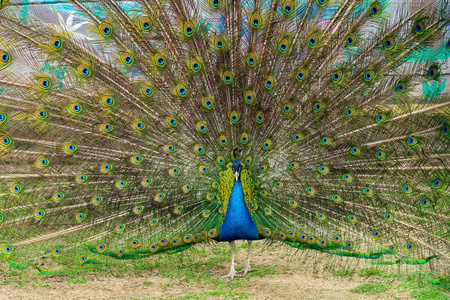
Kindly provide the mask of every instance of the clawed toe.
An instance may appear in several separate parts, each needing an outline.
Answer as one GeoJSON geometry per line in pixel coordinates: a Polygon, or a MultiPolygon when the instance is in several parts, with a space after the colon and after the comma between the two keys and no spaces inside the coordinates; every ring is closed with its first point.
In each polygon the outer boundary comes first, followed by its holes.
{"type": "Polygon", "coordinates": [[[234,279],[234,278],[237,274],[239,272],[234,271],[230,271],[230,273],[224,276],[221,277],[224,278],[229,278],[234,279]]]}
{"type": "Polygon", "coordinates": [[[256,270],[250,267],[245,267],[245,268],[237,272],[239,273],[243,272],[243,276],[244,276],[251,272],[255,271],[256,270]]]}

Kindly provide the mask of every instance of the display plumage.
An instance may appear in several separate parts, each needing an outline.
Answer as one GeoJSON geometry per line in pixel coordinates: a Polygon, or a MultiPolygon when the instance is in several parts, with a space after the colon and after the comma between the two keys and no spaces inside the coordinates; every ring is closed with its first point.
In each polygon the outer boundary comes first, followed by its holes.
{"type": "MultiPolygon", "coordinates": [[[[98,263],[104,258],[127,259],[145,257],[159,253],[173,253],[207,241],[229,241],[234,259],[234,240],[273,239],[301,249],[309,249],[337,255],[369,259],[378,264],[424,264],[437,257],[440,271],[449,267],[450,97],[444,93],[446,60],[450,57],[450,41],[447,35],[450,17],[449,2],[418,2],[414,12],[401,5],[389,7],[386,0],[182,1],[178,0],[96,1],[74,0],[24,4],[2,1],[0,12],[0,237],[1,259],[16,267],[35,266],[40,272],[50,274],[98,263]]],[[[235,275],[233,260],[229,276],[235,275]]],[[[249,260],[245,273],[251,269],[249,260]]]]}

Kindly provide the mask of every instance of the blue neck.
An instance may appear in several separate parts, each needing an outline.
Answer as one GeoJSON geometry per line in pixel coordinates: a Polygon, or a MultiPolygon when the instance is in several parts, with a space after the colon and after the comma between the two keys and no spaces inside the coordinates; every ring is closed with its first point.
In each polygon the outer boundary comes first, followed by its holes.
{"type": "Polygon", "coordinates": [[[220,227],[220,231],[219,239],[222,241],[230,241],[242,239],[253,240],[258,239],[259,236],[257,230],[255,222],[252,219],[250,212],[245,203],[243,191],[241,182],[240,179],[234,181],[232,192],[229,201],[225,219],[220,227]]]}

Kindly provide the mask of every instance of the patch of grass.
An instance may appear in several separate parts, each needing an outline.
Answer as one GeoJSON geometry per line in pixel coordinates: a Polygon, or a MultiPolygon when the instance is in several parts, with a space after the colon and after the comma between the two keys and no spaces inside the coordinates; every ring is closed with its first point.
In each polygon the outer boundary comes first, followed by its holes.
{"type": "Polygon", "coordinates": [[[412,291],[412,295],[414,299],[427,300],[448,300],[449,298],[448,296],[436,289],[430,288],[423,288],[425,289],[420,289],[412,291]]]}
{"type": "Polygon", "coordinates": [[[378,268],[372,267],[368,267],[370,268],[365,268],[360,270],[358,273],[359,276],[365,277],[377,275],[379,276],[383,274],[384,272],[384,271],[378,268]]]}
{"type": "Polygon", "coordinates": [[[227,297],[223,299],[231,299],[229,298],[238,299],[247,299],[249,294],[250,295],[252,294],[245,292],[232,291],[226,290],[206,290],[208,291],[204,291],[197,293],[193,293],[184,295],[179,297],[173,298],[173,300],[185,300],[189,299],[191,300],[196,299],[200,299],[199,300],[212,297],[216,298],[218,296],[223,296],[227,297]]]}
{"type": "Polygon", "coordinates": [[[11,276],[11,277],[15,276],[19,276],[23,274],[21,271],[22,270],[16,269],[10,269],[8,270],[7,270],[6,274],[8,275],[6,276],[11,276]]]}
{"type": "Polygon", "coordinates": [[[34,281],[33,281],[31,286],[34,288],[45,287],[50,287],[50,285],[42,281],[38,280],[34,281]]]}
{"type": "Polygon", "coordinates": [[[24,280],[17,281],[17,285],[22,286],[30,282],[29,281],[29,280],[26,279],[24,280]]]}
{"type": "Polygon", "coordinates": [[[361,269],[358,273],[358,275],[367,277],[368,276],[377,276],[383,278],[393,278],[393,283],[386,284],[378,283],[369,283],[363,284],[350,291],[353,292],[363,294],[376,294],[384,292],[391,289],[406,291],[410,292],[412,298],[417,299],[434,300],[449,299],[450,289],[450,279],[444,278],[436,279],[435,274],[421,271],[406,273],[394,273],[386,272],[378,268],[372,268],[361,269]]]}
{"type": "Polygon", "coordinates": [[[173,285],[170,283],[166,283],[162,285],[162,290],[166,290],[166,289],[171,287],[173,285]]]}
{"type": "Polygon", "coordinates": [[[334,276],[343,277],[347,276],[351,276],[355,274],[356,270],[355,268],[350,268],[352,269],[339,269],[334,272],[334,276]]]}
{"type": "Polygon", "coordinates": [[[388,290],[392,287],[391,284],[373,283],[366,283],[356,287],[355,289],[350,290],[350,292],[361,294],[378,294],[384,292],[388,290]]]}
{"type": "Polygon", "coordinates": [[[217,298],[217,296],[224,296],[226,297],[222,299],[247,299],[247,297],[253,294],[246,292],[241,291],[221,290],[208,290],[197,293],[192,293],[184,295],[179,297],[173,298],[173,300],[201,300],[206,298],[206,297],[210,298],[211,297],[217,298]]]}
{"type": "Polygon", "coordinates": [[[80,284],[87,283],[87,280],[83,277],[68,277],[67,280],[68,283],[73,283],[80,284]]]}
{"type": "Polygon", "coordinates": [[[188,282],[201,282],[209,284],[214,284],[217,280],[211,272],[211,268],[204,266],[202,267],[196,263],[193,265],[178,265],[162,269],[160,275],[172,279],[179,279],[188,282]]]}
{"type": "Polygon", "coordinates": [[[407,282],[412,289],[415,289],[411,293],[415,299],[434,299],[438,300],[443,299],[450,299],[450,278],[447,277],[436,279],[434,275],[435,274],[423,272],[415,272],[407,275],[407,282]]]}
{"type": "Polygon", "coordinates": [[[274,267],[271,266],[269,267],[258,266],[253,268],[255,268],[255,271],[248,273],[247,277],[249,274],[250,276],[251,277],[261,277],[272,274],[277,274],[278,272],[278,270],[274,267]]]}
{"type": "Polygon", "coordinates": [[[143,285],[153,285],[153,282],[151,281],[143,281],[143,285]]]}
{"type": "MultiPolygon", "coordinates": [[[[248,292],[240,291],[235,291],[227,289],[213,289],[211,290],[207,290],[196,293],[191,293],[180,296],[173,298],[169,298],[172,300],[195,300],[212,299],[210,298],[217,299],[246,299],[253,294],[248,292]]],[[[143,300],[166,300],[170,299],[168,298],[149,297],[151,298],[140,299],[143,300]]]]}
{"type": "Polygon", "coordinates": [[[409,273],[399,273],[395,279],[401,281],[394,287],[398,290],[410,291],[411,297],[415,299],[427,299],[431,300],[450,299],[450,279],[445,277],[441,278],[436,278],[436,274],[420,271],[409,273]]]}
{"type": "Polygon", "coordinates": [[[218,285],[216,285],[214,286],[218,289],[227,289],[234,290],[239,288],[246,287],[250,286],[251,284],[248,279],[249,278],[237,278],[233,280],[225,281],[225,280],[221,278],[221,280],[218,285]]]}

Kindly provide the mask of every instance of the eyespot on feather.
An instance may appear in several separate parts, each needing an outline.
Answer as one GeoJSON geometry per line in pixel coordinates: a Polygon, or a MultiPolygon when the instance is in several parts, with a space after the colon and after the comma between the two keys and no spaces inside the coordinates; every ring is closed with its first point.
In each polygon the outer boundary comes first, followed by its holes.
{"type": "Polygon", "coordinates": [[[47,120],[48,116],[48,111],[42,108],[38,108],[40,109],[35,110],[34,115],[34,117],[36,120],[43,121],[47,120]]]}
{"type": "Polygon", "coordinates": [[[185,98],[186,97],[188,93],[188,89],[187,89],[186,85],[182,84],[177,84],[175,88],[175,93],[178,97],[183,98],[185,98]]]}
{"type": "Polygon", "coordinates": [[[320,37],[318,33],[311,33],[307,38],[307,44],[310,49],[317,49],[320,45],[320,37]]]}
{"type": "Polygon", "coordinates": [[[104,163],[100,166],[100,170],[101,172],[106,174],[112,171],[113,169],[113,165],[109,163],[104,163]]]}
{"type": "Polygon", "coordinates": [[[108,23],[102,23],[98,26],[98,30],[101,36],[106,37],[110,37],[112,34],[113,30],[112,26],[108,23]]]}
{"type": "Polygon", "coordinates": [[[164,55],[160,53],[158,53],[153,56],[153,61],[154,65],[160,68],[164,68],[166,65],[167,61],[164,55]]]}
{"type": "Polygon", "coordinates": [[[282,2],[282,11],[286,16],[290,16],[295,10],[295,3],[291,0],[286,0],[282,2]]]}
{"type": "Polygon", "coordinates": [[[262,26],[263,22],[261,15],[258,13],[254,13],[250,16],[249,21],[249,22],[252,28],[254,29],[258,29],[262,26]]]}
{"type": "Polygon", "coordinates": [[[418,35],[421,35],[425,33],[426,31],[426,25],[423,19],[418,19],[414,22],[413,27],[413,32],[418,35]]]}
{"type": "Polygon", "coordinates": [[[296,75],[296,80],[300,83],[301,83],[305,82],[308,76],[308,73],[306,69],[305,68],[301,68],[297,70],[296,75]]]}
{"type": "Polygon", "coordinates": [[[134,64],[135,60],[134,56],[132,54],[128,53],[125,52],[120,55],[120,59],[121,63],[127,66],[132,66],[134,64]]]}
{"type": "Polygon", "coordinates": [[[216,36],[215,36],[213,40],[214,47],[218,50],[223,50],[227,49],[228,45],[227,41],[224,36],[220,35],[216,36]]]}
{"type": "Polygon", "coordinates": [[[111,95],[105,95],[101,97],[100,102],[101,103],[103,107],[110,108],[114,106],[115,104],[115,98],[111,95]]]}
{"type": "Polygon", "coordinates": [[[221,77],[223,82],[227,85],[231,84],[233,81],[234,77],[233,73],[232,73],[229,71],[225,71],[221,73],[221,77]]]}
{"type": "Polygon", "coordinates": [[[149,187],[153,182],[153,179],[149,177],[144,177],[141,181],[141,185],[145,187],[149,187]]]}
{"type": "Polygon", "coordinates": [[[68,110],[72,115],[76,115],[82,113],[83,109],[82,105],[81,104],[77,102],[72,102],[74,103],[70,103],[67,108],[68,110]]]}
{"type": "Polygon", "coordinates": [[[256,53],[255,52],[251,52],[249,53],[248,53],[246,58],[246,62],[249,67],[255,67],[257,65],[258,61],[258,57],[256,53]]]}
{"type": "Polygon", "coordinates": [[[276,82],[275,78],[271,75],[269,75],[269,77],[268,75],[264,81],[264,87],[268,90],[274,89],[272,88],[274,87],[276,82]]]}
{"type": "Polygon", "coordinates": [[[289,49],[290,43],[288,39],[284,38],[278,44],[277,49],[280,54],[285,54],[287,53],[289,49]]]}
{"type": "Polygon", "coordinates": [[[208,2],[213,9],[218,9],[222,6],[223,0],[208,0],[208,2]]]}
{"type": "Polygon", "coordinates": [[[11,146],[12,144],[12,140],[10,136],[4,135],[0,135],[0,148],[6,148],[11,146]]]}
{"type": "Polygon", "coordinates": [[[202,64],[200,60],[196,58],[192,59],[191,58],[188,62],[188,65],[191,71],[195,73],[200,72],[202,68],[202,64]]]}
{"type": "Polygon", "coordinates": [[[92,73],[91,67],[87,65],[79,65],[76,69],[76,71],[77,75],[83,78],[87,78],[91,77],[92,73]]]}
{"type": "Polygon", "coordinates": [[[42,90],[47,90],[51,88],[52,86],[52,81],[47,77],[42,77],[37,80],[37,87],[42,90]]]}
{"type": "Polygon", "coordinates": [[[151,19],[149,17],[145,16],[141,16],[138,23],[139,27],[140,30],[146,32],[150,31],[153,25],[151,19]]]}
{"type": "Polygon", "coordinates": [[[369,14],[371,17],[375,17],[379,16],[382,12],[384,8],[383,7],[380,2],[376,1],[372,3],[369,8],[369,14]]]}
{"type": "Polygon", "coordinates": [[[230,120],[232,124],[236,124],[240,119],[240,114],[235,110],[234,110],[230,112],[229,116],[229,120],[230,120]]]}
{"type": "Polygon", "coordinates": [[[358,41],[358,36],[354,33],[349,33],[346,37],[346,45],[347,47],[351,47],[356,45],[358,41]]]}
{"type": "Polygon", "coordinates": [[[187,37],[192,37],[194,34],[196,30],[196,28],[193,22],[188,21],[183,24],[183,34],[187,37]]]}
{"type": "Polygon", "coordinates": [[[262,112],[258,112],[256,115],[255,120],[256,118],[256,123],[258,124],[262,124],[264,121],[264,113],[262,112]]]}
{"type": "Polygon", "coordinates": [[[0,68],[6,66],[12,62],[12,58],[10,54],[7,52],[0,49],[0,68]]]}

